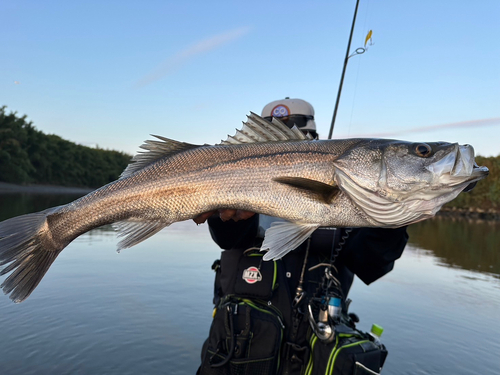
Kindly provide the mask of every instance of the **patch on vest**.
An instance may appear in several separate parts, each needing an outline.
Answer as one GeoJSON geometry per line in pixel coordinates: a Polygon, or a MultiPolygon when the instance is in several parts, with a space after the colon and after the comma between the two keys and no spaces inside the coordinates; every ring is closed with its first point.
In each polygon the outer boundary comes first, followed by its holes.
{"type": "Polygon", "coordinates": [[[262,280],[262,276],[258,268],[251,266],[243,271],[242,279],[246,281],[247,283],[252,284],[262,280]]]}

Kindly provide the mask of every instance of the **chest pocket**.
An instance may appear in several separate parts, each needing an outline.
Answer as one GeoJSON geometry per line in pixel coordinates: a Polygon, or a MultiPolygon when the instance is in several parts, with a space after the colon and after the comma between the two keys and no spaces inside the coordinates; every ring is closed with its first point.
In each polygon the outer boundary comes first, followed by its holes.
{"type": "Polygon", "coordinates": [[[231,299],[217,309],[211,329],[206,353],[202,365],[201,374],[228,374],[250,374],[271,375],[276,373],[280,365],[279,359],[284,327],[279,312],[273,309],[246,299],[231,299]]]}
{"type": "Polygon", "coordinates": [[[236,296],[240,298],[256,298],[262,300],[268,300],[272,297],[274,290],[278,287],[277,279],[278,273],[276,261],[264,261],[262,253],[253,252],[243,253],[243,254],[226,250],[222,255],[220,264],[221,268],[220,282],[223,296],[236,296]]]}
{"type": "Polygon", "coordinates": [[[370,339],[368,335],[359,331],[354,331],[350,333],[342,333],[338,334],[334,342],[327,344],[322,343],[313,333],[311,337],[310,342],[312,353],[305,375],[352,375],[379,374],[387,356],[387,350],[383,344],[377,343],[370,339]]]}

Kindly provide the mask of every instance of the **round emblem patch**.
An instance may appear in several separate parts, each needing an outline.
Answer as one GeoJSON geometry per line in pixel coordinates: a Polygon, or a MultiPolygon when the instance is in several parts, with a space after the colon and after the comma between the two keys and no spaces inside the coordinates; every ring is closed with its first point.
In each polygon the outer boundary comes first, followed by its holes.
{"type": "Polygon", "coordinates": [[[271,112],[271,116],[276,117],[284,117],[289,116],[290,112],[288,107],[284,105],[280,104],[273,108],[273,109],[271,112]]]}
{"type": "Polygon", "coordinates": [[[262,276],[258,268],[251,266],[243,271],[243,273],[242,277],[247,283],[252,284],[262,280],[262,276]]]}

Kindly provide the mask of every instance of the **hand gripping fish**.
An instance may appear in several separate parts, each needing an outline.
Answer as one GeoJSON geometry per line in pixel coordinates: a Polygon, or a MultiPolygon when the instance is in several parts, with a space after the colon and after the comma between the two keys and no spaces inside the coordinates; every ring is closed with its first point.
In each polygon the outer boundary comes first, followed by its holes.
{"type": "Polygon", "coordinates": [[[398,227],[430,218],[447,202],[453,199],[469,185],[487,176],[489,169],[475,165],[473,147],[447,143],[416,143],[379,139],[314,140],[303,134],[297,127],[289,128],[276,119],[271,123],[252,113],[241,129],[220,144],[200,146],[157,137],[141,146],[145,151],[138,153],[117,181],[108,184],[69,204],[9,219],[0,223],[0,275],[10,274],[0,286],[16,302],[21,302],[30,295],[61,251],[78,236],[100,226],[112,223],[123,238],[118,245],[118,250],[134,246],[172,223],[194,218],[202,213],[224,208],[245,210],[282,218],[287,220],[268,229],[261,250],[268,250],[264,259],[278,259],[298,246],[319,226],[346,227],[398,227]]]}

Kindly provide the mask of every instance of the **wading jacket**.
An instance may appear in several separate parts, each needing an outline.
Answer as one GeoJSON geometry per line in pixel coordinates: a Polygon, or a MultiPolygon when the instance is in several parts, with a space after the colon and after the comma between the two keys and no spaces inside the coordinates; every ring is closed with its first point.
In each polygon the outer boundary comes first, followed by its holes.
{"type": "MultiPolygon", "coordinates": [[[[310,348],[308,343],[310,332],[307,316],[307,302],[312,297],[320,297],[326,267],[310,268],[322,263],[330,263],[333,255],[335,267],[332,271],[341,284],[342,305],[345,311],[345,302],[355,274],[366,284],[370,284],[392,270],[395,262],[401,255],[408,240],[406,227],[394,229],[376,228],[355,228],[349,232],[344,229],[317,229],[310,239],[278,261],[269,277],[256,271],[272,267],[263,264],[256,250],[249,259],[247,249],[260,246],[262,242],[259,215],[257,214],[247,220],[223,222],[220,218],[213,217],[208,220],[211,236],[223,251],[220,262],[215,262],[216,278],[214,293],[214,304],[218,309],[207,341],[202,352],[202,365],[198,374],[215,374],[249,373],[298,375],[304,373],[309,358],[310,348]],[[259,337],[258,331],[248,333],[252,338],[247,340],[243,330],[227,335],[230,326],[239,324],[243,327],[258,326],[252,319],[266,320],[269,314],[258,314],[260,300],[268,303],[261,310],[279,310],[279,325],[283,327],[275,356],[280,358],[277,362],[261,363],[249,357],[257,353],[255,347],[265,347],[257,341],[259,337]],[[271,291],[260,295],[249,292],[246,283],[251,283],[252,287],[259,284],[265,285],[265,278],[274,278],[271,291]],[[302,288],[305,297],[298,304],[294,303],[302,269],[305,269],[302,288]],[[242,315],[247,303],[257,308],[247,314],[247,318],[239,322],[231,322],[233,318],[242,315]],[[240,309],[227,303],[228,295],[239,297],[240,309]],[[212,368],[215,363],[222,363],[231,356],[231,363],[212,368]],[[310,251],[304,268],[304,263],[307,245],[310,251]],[[235,343],[227,338],[235,336],[235,343]],[[232,312],[221,312],[222,307],[227,310],[232,312]],[[222,328],[217,330],[218,320],[222,328]],[[341,251],[337,250],[342,242],[341,251]]],[[[266,326],[265,331],[269,332],[273,329],[266,326]]],[[[273,341],[266,336],[265,342],[273,341]]]]}

